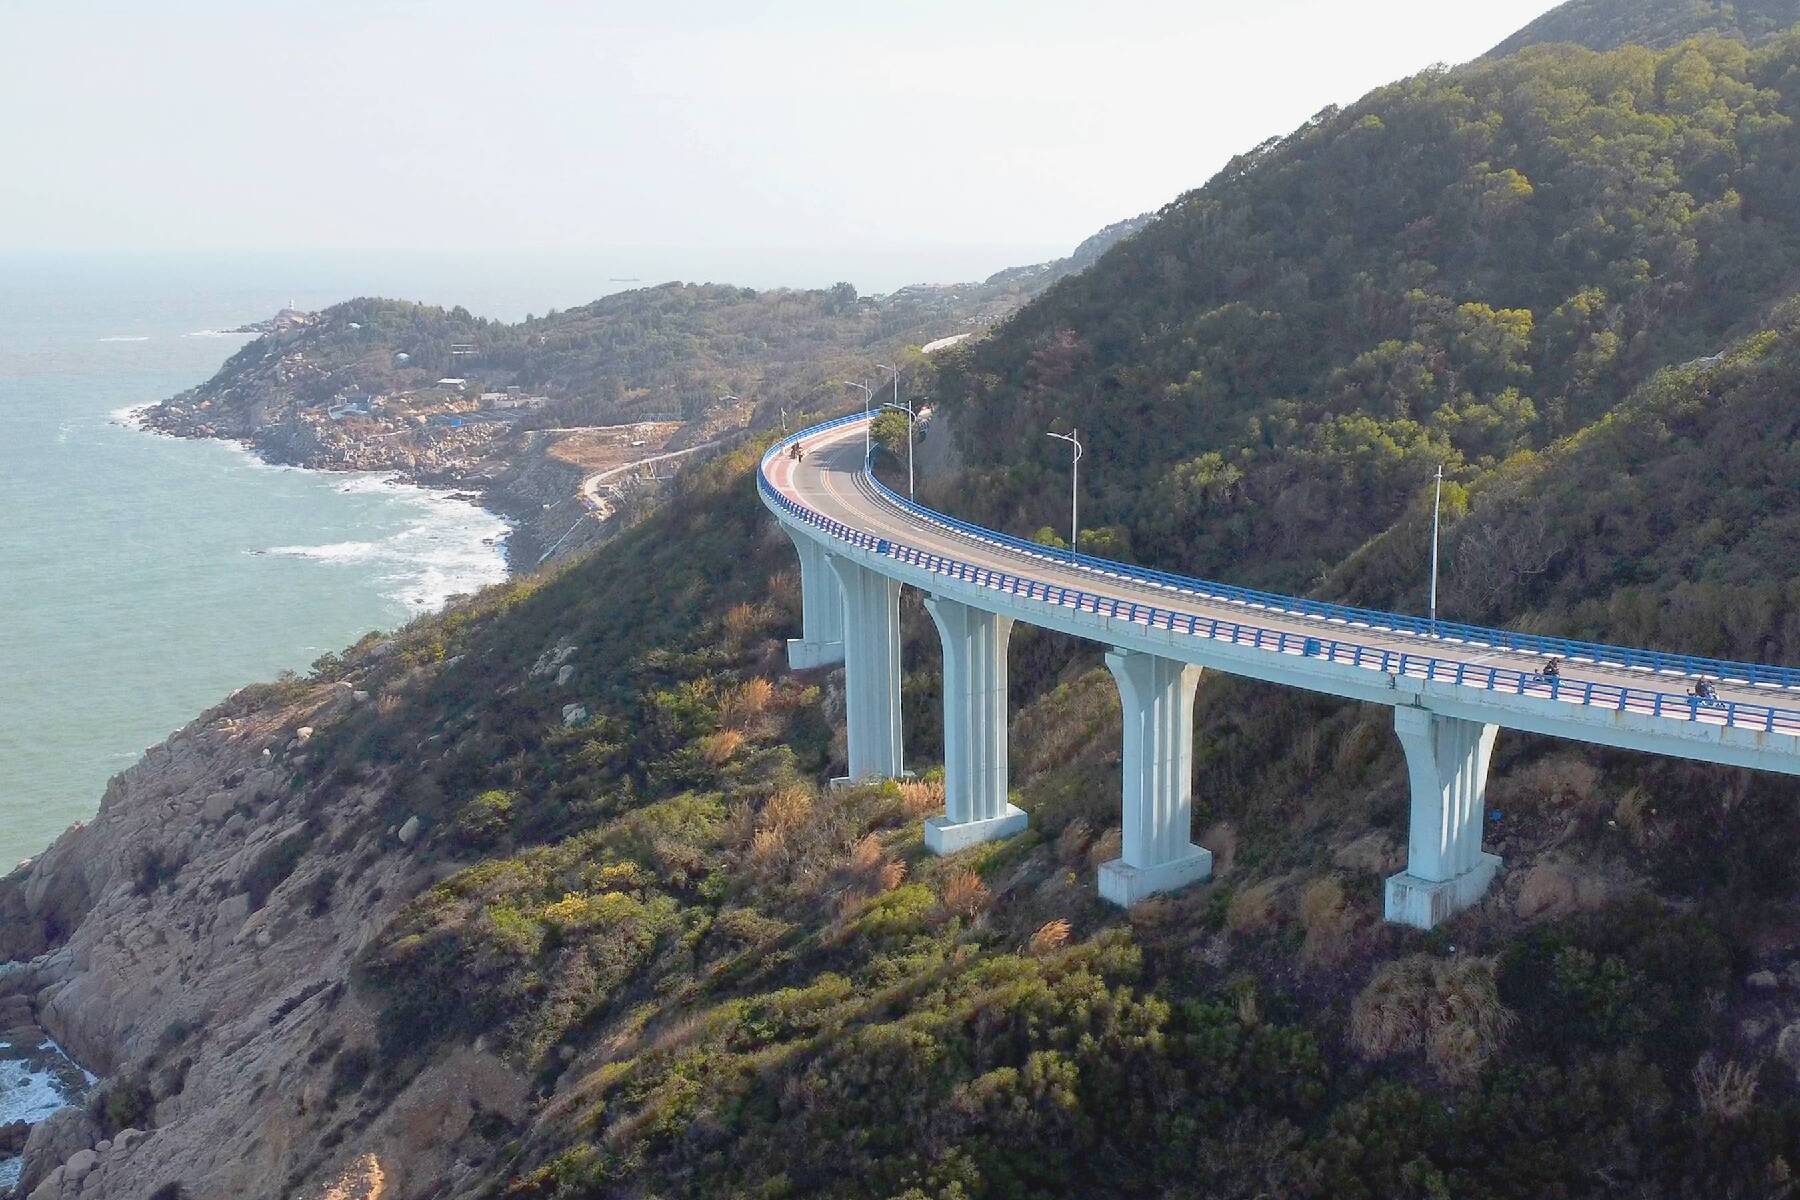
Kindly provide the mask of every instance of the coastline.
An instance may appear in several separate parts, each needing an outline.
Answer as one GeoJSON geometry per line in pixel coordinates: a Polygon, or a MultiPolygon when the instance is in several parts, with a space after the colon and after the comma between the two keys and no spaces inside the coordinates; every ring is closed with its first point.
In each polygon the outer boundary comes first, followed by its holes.
{"type": "Polygon", "coordinates": [[[479,470],[453,469],[423,472],[397,464],[360,464],[320,455],[297,455],[285,450],[280,439],[263,436],[269,430],[241,433],[183,428],[173,422],[157,422],[150,415],[168,402],[155,401],[115,411],[110,417],[117,423],[145,434],[189,440],[218,442],[239,449],[264,466],[381,481],[385,484],[414,488],[432,501],[468,503],[504,523],[505,531],[498,543],[509,580],[536,565],[543,548],[528,526],[536,507],[494,485],[494,477],[479,470]]]}

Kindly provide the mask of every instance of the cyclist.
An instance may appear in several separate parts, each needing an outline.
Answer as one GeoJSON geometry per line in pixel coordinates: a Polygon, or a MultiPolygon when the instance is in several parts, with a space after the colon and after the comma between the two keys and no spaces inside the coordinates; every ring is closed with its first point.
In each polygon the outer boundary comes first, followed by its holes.
{"type": "Polygon", "coordinates": [[[1697,699],[1704,702],[1716,701],[1717,695],[1715,686],[1708,680],[1701,678],[1695,682],[1690,694],[1697,699]]]}

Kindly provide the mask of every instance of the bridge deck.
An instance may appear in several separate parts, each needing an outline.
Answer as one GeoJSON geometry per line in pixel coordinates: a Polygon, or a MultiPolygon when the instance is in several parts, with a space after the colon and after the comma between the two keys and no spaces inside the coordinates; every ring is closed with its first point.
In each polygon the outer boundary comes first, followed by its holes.
{"type": "MultiPolygon", "coordinates": [[[[766,482],[775,493],[818,524],[836,524],[887,543],[914,565],[995,572],[1046,589],[1067,589],[1074,598],[1044,591],[1085,611],[1101,611],[1107,600],[1146,606],[1128,616],[1181,630],[1183,617],[1202,623],[1186,627],[1198,636],[1227,637],[1239,644],[1255,630],[1255,645],[1271,654],[1302,654],[1439,683],[1454,682],[1476,693],[1511,692],[1679,721],[1789,734],[1800,733],[1800,700],[1791,688],[1715,679],[1720,703],[1695,705],[1686,695],[1695,675],[1676,669],[1654,670],[1574,658],[1565,660],[1561,679],[1554,685],[1538,677],[1545,655],[1310,615],[1206,595],[1174,585],[1134,578],[1002,543],[955,527],[925,510],[913,511],[864,472],[864,426],[859,420],[805,433],[806,458],[797,464],[784,453],[772,453],[763,466],[766,482]]],[[[1339,691],[1323,678],[1315,690],[1339,691]]]]}

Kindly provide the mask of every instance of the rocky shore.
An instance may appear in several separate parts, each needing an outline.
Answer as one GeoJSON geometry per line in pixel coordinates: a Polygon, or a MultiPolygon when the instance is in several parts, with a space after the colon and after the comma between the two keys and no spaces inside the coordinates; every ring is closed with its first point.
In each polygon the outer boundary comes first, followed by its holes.
{"type": "MultiPolygon", "coordinates": [[[[443,868],[415,857],[405,816],[383,807],[391,780],[374,769],[358,780],[308,784],[301,774],[313,734],[356,706],[381,703],[357,684],[376,669],[404,681],[408,672],[380,641],[354,653],[348,682],[246,688],[163,743],[111,783],[94,820],[69,828],[48,851],[0,882],[0,1020],[14,1044],[51,1038],[102,1079],[90,1089],[72,1062],[64,1070],[66,1089],[89,1097],[23,1129],[0,1127],[0,1159],[23,1138],[23,1161],[14,1195],[39,1200],[274,1194],[311,1177],[348,1146],[367,1148],[388,1164],[387,1194],[453,1195],[483,1144],[470,1127],[505,1120],[522,1102],[527,1083],[495,1058],[473,1048],[415,1078],[377,1113],[362,1113],[355,1097],[371,1060],[376,1018],[345,985],[361,945],[443,868]]],[[[50,1070],[53,1046],[39,1052],[50,1070]]]]}

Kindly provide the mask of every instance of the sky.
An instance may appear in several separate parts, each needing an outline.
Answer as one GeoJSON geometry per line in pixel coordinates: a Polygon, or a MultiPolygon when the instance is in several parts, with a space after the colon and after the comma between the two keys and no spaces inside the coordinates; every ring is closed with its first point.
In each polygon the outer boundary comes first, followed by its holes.
{"type": "Polygon", "coordinates": [[[1435,63],[1467,61],[1553,5],[1547,0],[1264,0],[1226,5],[1202,0],[999,0],[851,2],[644,2],[288,0],[0,0],[0,251],[190,253],[368,251],[642,255],[678,248],[686,260],[848,254],[906,260],[963,278],[1063,253],[1103,225],[1162,205],[1203,182],[1232,156],[1318,112],[1435,63]]]}

